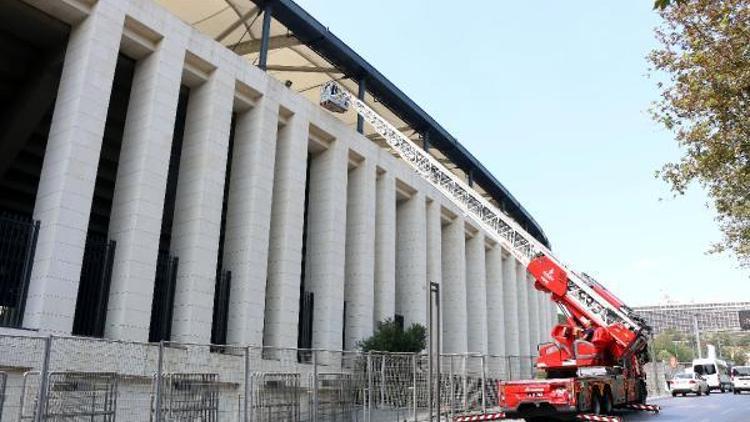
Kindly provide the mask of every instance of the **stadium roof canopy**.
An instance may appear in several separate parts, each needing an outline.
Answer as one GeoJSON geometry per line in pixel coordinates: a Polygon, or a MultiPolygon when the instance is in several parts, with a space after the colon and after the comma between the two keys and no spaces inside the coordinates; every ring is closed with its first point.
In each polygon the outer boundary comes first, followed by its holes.
{"type": "MultiPolygon", "coordinates": [[[[373,109],[417,143],[425,146],[431,154],[457,175],[473,183],[473,187],[499,208],[511,216],[531,234],[543,243],[550,246],[543,231],[533,218],[499,181],[458,141],[420,107],[376,69],[292,0],[155,0],[196,28],[255,64],[259,64],[262,41],[264,10],[271,9],[271,17],[266,70],[280,81],[290,83],[290,87],[314,102],[318,101],[320,87],[331,79],[335,80],[354,93],[360,92],[360,84],[365,87],[364,100],[373,109]]],[[[363,134],[386,149],[389,149],[382,138],[369,127],[365,126],[363,134]]],[[[337,117],[349,126],[356,127],[357,117],[352,110],[337,117]]]]}

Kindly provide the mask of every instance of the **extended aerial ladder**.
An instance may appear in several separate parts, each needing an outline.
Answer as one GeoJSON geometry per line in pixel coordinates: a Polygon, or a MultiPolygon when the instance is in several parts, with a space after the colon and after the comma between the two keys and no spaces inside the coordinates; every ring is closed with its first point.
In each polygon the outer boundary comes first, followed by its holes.
{"type": "Polygon", "coordinates": [[[575,272],[554,256],[547,247],[527,232],[509,216],[502,212],[476,191],[354,95],[334,81],[330,81],[321,90],[321,105],[329,110],[341,113],[352,107],[357,114],[363,117],[397,154],[428,182],[440,191],[515,258],[526,266],[528,270],[536,279],[535,287],[539,290],[549,293],[567,317],[567,323],[555,327],[553,334],[558,351],[557,358],[544,363],[545,357],[540,355],[539,364],[549,366],[569,366],[617,365],[624,364],[639,366],[648,360],[647,341],[651,334],[651,328],[618,299],[593,279],[585,274],[575,272]],[[584,331],[588,333],[587,339],[599,350],[600,361],[576,362],[575,343],[579,341],[584,331]]]}

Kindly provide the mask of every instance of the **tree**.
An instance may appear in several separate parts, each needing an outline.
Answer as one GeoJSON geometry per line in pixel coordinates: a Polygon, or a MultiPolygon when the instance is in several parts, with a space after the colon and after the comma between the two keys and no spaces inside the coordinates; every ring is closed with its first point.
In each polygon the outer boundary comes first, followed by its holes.
{"type": "Polygon", "coordinates": [[[672,329],[673,330],[666,330],[658,335],[654,336],[652,345],[655,358],[658,361],[667,362],[671,356],[676,357],[678,362],[691,362],[695,356],[691,339],[672,329]]]}
{"type": "Polygon", "coordinates": [[[402,326],[392,319],[389,318],[378,323],[374,334],[370,337],[361,341],[356,345],[363,351],[406,352],[418,353],[425,349],[426,345],[426,328],[420,324],[413,324],[405,330],[402,326]]]}
{"type": "Polygon", "coordinates": [[[669,81],[657,84],[662,96],[653,105],[651,110],[653,118],[675,134],[676,139],[685,154],[677,161],[666,164],[658,173],[670,186],[676,195],[682,195],[694,181],[705,187],[717,211],[716,219],[722,232],[722,239],[711,247],[712,252],[731,251],[738,257],[741,266],[750,267],[750,52],[748,48],[750,36],[750,0],[696,0],[682,1],[656,0],[655,5],[664,21],[655,31],[660,46],[649,54],[653,74],[658,77],[666,75],[669,81]]]}

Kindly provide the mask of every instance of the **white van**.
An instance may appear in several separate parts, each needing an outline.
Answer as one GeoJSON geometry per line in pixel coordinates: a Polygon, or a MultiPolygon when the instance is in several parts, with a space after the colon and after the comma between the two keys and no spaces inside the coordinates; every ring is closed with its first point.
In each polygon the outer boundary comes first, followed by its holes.
{"type": "Polygon", "coordinates": [[[728,390],[731,390],[731,379],[730,379],[728,367],[725,361],[718,359],[712,359],[695,359],[692,363],[694,373],[704,377],[708,384],[710,389],[715,390],[720,390],[722,393],[728,390]]]}

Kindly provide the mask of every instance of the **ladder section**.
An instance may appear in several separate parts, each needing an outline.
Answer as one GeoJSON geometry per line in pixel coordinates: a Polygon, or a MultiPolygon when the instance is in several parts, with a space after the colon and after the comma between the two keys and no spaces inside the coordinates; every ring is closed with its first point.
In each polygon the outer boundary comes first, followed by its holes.
{"type": "Polygon", "coordinates": [[[585,311],[595,325],[606,327],[618,321],[638,333],[643,326],[603,298],[577,274],[553,256],[550,250],[523,229],[518,223],[498,209],[456,175],[450,171],[358,98],[334,81],[329,81],[321,90],[321,106],[335,112],[343,112],[350,106],[381,135],[392,149],[419,174],[447,197],[460,209],[489,234],[512,255],[526,266],[537,256],[545,255],[567,273],[568,279],[566,299],[585,311]]]}

